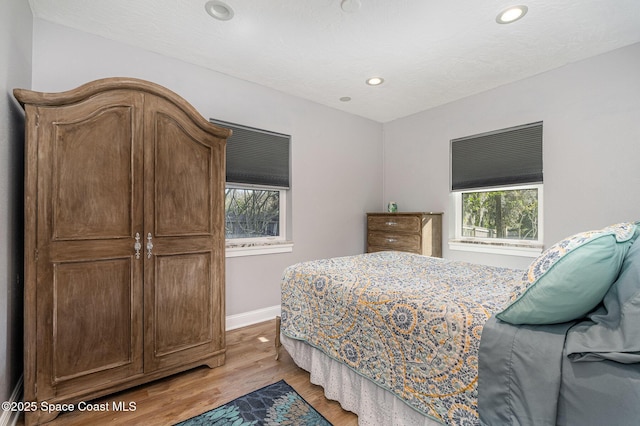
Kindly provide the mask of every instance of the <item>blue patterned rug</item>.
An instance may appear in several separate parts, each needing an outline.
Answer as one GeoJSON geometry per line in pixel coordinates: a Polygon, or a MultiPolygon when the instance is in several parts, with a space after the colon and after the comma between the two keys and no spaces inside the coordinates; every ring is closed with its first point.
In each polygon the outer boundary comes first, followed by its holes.
{"type": "Polygon", "coordinates": [[[211,426],[275,426],[279,425],[312,426],[333,426],[309,404],[290,386],[283,380],[238,398],[222,406],[177,424],[176,426],[198,426],[202,425],[211,426]]]}

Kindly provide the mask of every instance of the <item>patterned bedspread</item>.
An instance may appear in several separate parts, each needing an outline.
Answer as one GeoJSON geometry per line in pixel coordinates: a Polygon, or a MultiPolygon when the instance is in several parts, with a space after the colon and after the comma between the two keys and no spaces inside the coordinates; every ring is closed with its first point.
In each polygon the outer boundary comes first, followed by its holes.
{"type": "Polygon", "coordinates": [[[290,266],[285,270],[282,282],[282,331],[287,336],[305,341],[397,395],[417,410],[444,423],[454,425],[478,423],[477,402],[478,355],[481,331],[487,319],[508,301],[510,290],[522,277],[523,271],[440,259],[399,252],[379,252],[369,254],[305,262],[290,266]]]}

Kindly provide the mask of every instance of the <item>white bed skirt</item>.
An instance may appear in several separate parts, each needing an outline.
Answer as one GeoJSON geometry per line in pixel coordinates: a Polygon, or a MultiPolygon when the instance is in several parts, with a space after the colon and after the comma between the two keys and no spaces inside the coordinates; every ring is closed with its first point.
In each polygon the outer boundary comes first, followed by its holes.
{"type": "Polygon", "coordinates": [[[358,425],[384,426],[442,426],[437,421],[425,416],[412,408],[390,392],[378,386],[351,369],[326,355],[321,351],[304,342],[289,338],[282,333],[281,342],[296,364],[301,368],[309,372],[311,383],[323,386],[326,398],[339,401],[344,409],[358,414],[358,425]]]}

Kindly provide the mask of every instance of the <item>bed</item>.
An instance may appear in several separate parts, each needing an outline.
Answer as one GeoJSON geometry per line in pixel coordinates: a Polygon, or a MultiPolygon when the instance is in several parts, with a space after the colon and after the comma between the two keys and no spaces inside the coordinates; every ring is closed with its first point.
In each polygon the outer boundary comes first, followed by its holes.
{"type": "Polygon", "coordinates": [[[639,233],[637,224],[627,223],[572,236],[551,247],[526,270],[500,268],[392,251],[303,262],[286,268],[282,281],[281,342],[298,365],[311,373],[311,381],[324,387],[327,398],[339,400],[344,408],[358,414],[361,425],[486,425],[518,424],[544,425],[637,424],[640,414],[640,243],[633,245],[639,233]],[[584,286],[591,279],[599,285],[584,286]]]}

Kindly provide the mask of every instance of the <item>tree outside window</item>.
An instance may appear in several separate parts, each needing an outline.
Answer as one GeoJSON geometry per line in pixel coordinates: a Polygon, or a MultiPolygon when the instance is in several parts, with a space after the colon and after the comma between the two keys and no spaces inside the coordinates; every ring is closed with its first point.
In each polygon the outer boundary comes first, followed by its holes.
{"type": "Polygon", "coordinates": [[[230,188],[226,188],[225,193],[225,235],[227,239],[250,238],[276,237],[280,235],[280,190],[273,190],[230,188]]]}
{"type": "Polygon", "coordinates": [[[487,238],[537,241],[539,237],[539,210],[538,189],[534,188],[523,189],[491,191],[467,192],[462,193],[462,237],[487,238]]]}

